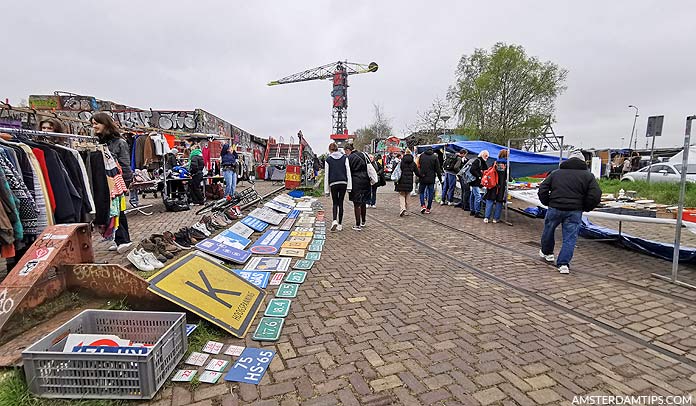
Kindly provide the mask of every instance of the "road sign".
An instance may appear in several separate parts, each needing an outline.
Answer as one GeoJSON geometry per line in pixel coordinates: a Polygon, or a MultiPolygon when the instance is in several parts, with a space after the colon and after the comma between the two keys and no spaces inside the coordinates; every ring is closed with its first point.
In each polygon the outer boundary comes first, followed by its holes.
{"type": "Polygon", "coordinates": [[[276,352],[270,349],[247,347],[242,353],[239,358],[230,370],[225,377],[225,381],[230,381],[254,384],[258,384],[261,380],[272,360],[276,352]]]}
{"type": "Polygon", "coordinates": [[[288,237],[290,233],[289,231],[274,230],[270,230],[265,233],[250,247],[249,251],[255,254],[265,254],[272,255],[277,254],[281,246],[288,237]]]}
{"type": "Polygon", "coordinates": [[[279,255],[281,256],[290,257],[304,257],[305,253],[306,252],[302,249],[290,248],[281,248],[279,255]]]}
{"type": "Polygon", "coordinates": [[[266,295],[262,290],[240,277],[217,261],[202,254],[194,251],[187,254],[178,260],[164,268],[150,279],[149,290],[206,319],[238,337],[244,337],[266,295]]]}
{"type": "Polygon", "coordinates": [[[284,272],[276,272],[271,279],[269,285],[274,286],[280,285],[282,282],[284,278],[285,274],[284,272]]]}
{"type": "Polygon", "coordinates": [[[321,257],[321,253],[317,252],[308,252],[305,257],[306,260],[318,261],[321,257]]]}
{"type": "Polygon", "coordinates": [[[224,230],[219,234],[211,239],[224,243],[239,249],[245,249],[251,240],[235,233],[229,230],[224,230]]]}
{"type": "Polygon", "coordinates": [[[286,283],[284,283],[279,286],[275,296],[278,298],[295,298],[297,295],[299,285],[286,283]]]}
{"type": "Polygon", "coordinates": [[[323,249],[323,244],[315,243],[313,243],[308,246],[308,250],[310,251],[317,252],[321,252],[323,249]]]}
{"type": "Polygon", "coordinates": [[[661,136],[662,132],[664,116],[652,116],[648,117],[648,121],[646,131],[646,137],[652,137],[661,136]]]}
{"type": "Polygon", "coordinates": [[[294,242],[305,243],[309,244],[312,240],[312,237],[296,236],[292,236],[294,237],[290,237],[287,241],[290,242],[294,242]]]}
{"type": "Polygon", "coordinates": [[[211,239],[206,239],[195,245],[197,249],[225,260],[241,264],[247,261],[251,254],[251,252],[239,249],[211,239]]]}
{"type": "Polygon", "coordinates": [[[258,341],[278,341],[284,322],[285,318],[262,317],[256,330],[252,336],[252,339],[258,341]]]}
{"type": "Polygon", "coordinates": [[[292,211],[288,213],[287,217],[291,219],[295,219],[299,216],[300,212],[299,210],[292,210],[292,211]]]}
{"type": "Polygon", "coordinates": [[[273,225],[279,225],[286,216],[277,212],[273,210],[266,207],[261,208],[257,208],[250,212],[249,216],[256,218],[264,222],[269,223],[273,225]]]}
{"type": "Polygon", "coordinates": [[[245,238],[248,238],[253,234],[254,230],[244,224],[240,221],[228,228],[228,230],[236,234],[245,238]]]}
{"type": "Polygon", "coordinates": [[[286,284],[287,283],[292,283],[301,284],[305,281],[307,273],[308,272],[302,271],[293,271],[288,273],[285,279],[286,284]]]}
{"type": "Polygon", "coordinates": [[[293,210],[289,207],[274,201],[270,201],[266,203],[265,202],[264,206],[284,214],[286,214],[293,210]]]}
{"type": "Polygon", "coordinates": [[[299,249],[306,249],[309,244],[309,241],[287,241],[282,244],[282,248],[299,249]]]}
{"type": "Polygon", "coordinates": [[[294,225],[295,221],[295,219],[289,218],[287,218],[280,224],[279,229],[282,230],[287,231],[291,230],[294,225]]]}
{"type": "Polygon", "coordinates": [[[313,260],[301,259],[303,260],[299,260],[294,264],[293,269],[306,270],[307,270],[311,269],[314,263],[314,261],[313,260]]]}
{"type": "Polygon", "coordinates": [[[314,231],[313,227],[296,227],[294,231],[297,232],[312,232],[314,231]]]}
{"type": "Polygon", "coordinates": [[[325,234],[323,234],[317,233],[314,237],[315,240],[324,240],[325,238],[325,234]]]}
{"type": "Polygon", "coordinates": [[[266,223],[256,218],[249,216],[245,216],[241,221],[241,223],[249,227],[255,231],[263,232],[268,226],[268,223],[266,223]]]}
{"type": "Polygon", "coordinates": [[[233,270],[233,272],[256,286],[260,288],[265,289],[269,282],[270,276],[270,272],[253,271],[245,270],[233,270]]]}
{"type": "Polygon", "coordinates": [[[290,264],[291,258],[263,257],[253,257],[245,267],[244,270],[252,270],[272,272],[284,272],[288,270],[290,264]]]}
{"type": "Polygon", "coordinates": [[[275,298],[270,300],[268,304],[264,313],[264,316],[271,317],[278,317],[285,318],[289,313],[291,303],[291,299],[281,299],[275,298]]]}

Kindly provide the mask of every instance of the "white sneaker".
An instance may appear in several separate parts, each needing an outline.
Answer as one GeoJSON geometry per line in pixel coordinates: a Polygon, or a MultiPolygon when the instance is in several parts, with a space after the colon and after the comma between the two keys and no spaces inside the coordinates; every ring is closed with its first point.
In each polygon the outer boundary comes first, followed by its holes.
{"type": "Polygon", "coordinates": [[[545,254],[540,250],[539,251],[540,258],[541,257],[548,262],[553,262],[555,259],[554,255],[552,254],[547,255],[545,254]]]}
{"type": "Polygon", "coordinates": [[[566,265],[561,265],[558,269],[560,274],[569,274],[569,267],[566,265]]]}
{"type": "Polygon", "coordinates": [[[117,251],[118,246],[115,244],[113,244],[108,247],[108,251],[117,251]]]}
{"type": "Polygon", "coordinates": [[[365,223],[361,223],[360,227],[363,228],[367,225],[365,223]]]}
{"type": "Polygon", "coordinates": [[[148,272],[154,271],[154,266],[150,264],[138,253],[137,249],[131,251],[127,256],[127,258],[135,267],[141,271],[148,272]]]}
{"type": "Polygon", "coordinates": [[[336,230],[338,226],[338,221],[336,220],[335,219],[332,223],[330,230],[332,231],[336,231],[336,230]]]}
{"type": "Polygon", "coordinates": [[[352,226],[352,229],[356,231],[360,231],[363,229],[359,226],[352,226]]]}
{"type": "Polygon", "coordinates": [[[160,269],[164,267],[164,264],[157,259],[152,253],[143,249],[141,249],[138,253],[148,264],[154,267],[154,269],[160,269]]]}
{"type": "Polygon", "coordinates": [[[125,253],[126,252],[132,247],[133,243],[131,242],[123,244],[117,246],[116,251],[121,254],[125,253]]]}
{"type": "Polygon", "coordinates": [[[205,225],[199,222],[192,226],[192,228],[200,232],[206,236],[207,237],[208,237],[212,234],[210,232],[205,225]]]}
{"type": "Polygon", "coordinates": [[[442,200],[440,203],[441,207],[443,205],[445,205],[448,203],[446,201],[442,200]]]}
{"type": "Polygon", "coordinates": [[[489,223],[489,219],[488,218],[484,218],[483,221],[485,223],[489,223]]]}
{"type": "Polygon", "coordinates": [[[338,232],[339,231],[342,231],[343,229],[343,228],[342,224],[338,224],[336,228],[338,232]]]}
{"type": "Polygon", "coordinates": [[[493,219],[492,222],[493,223],[495,224],[498,223],[498,220],[493,219]]]}

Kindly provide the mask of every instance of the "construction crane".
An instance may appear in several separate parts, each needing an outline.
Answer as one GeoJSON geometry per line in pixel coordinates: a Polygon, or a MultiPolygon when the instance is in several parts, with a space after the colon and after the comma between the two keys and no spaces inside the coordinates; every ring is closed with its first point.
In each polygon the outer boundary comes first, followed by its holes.
{"type": "Polygon", "coordinates": [[[275,81],[269,82],[269,86],[324,79],[332,79],[333,83],[333,89],[331,93],[333,102],[332,119],[332,130],[334,133],[329,137],[341,144],[352,136],[348,135],[347,123],[347,111],[348,103],[347,90],[348,84],[347,77],[351,75],[371,72],[375,72],[379,69],[377,63],[372,62],[367,65],[342,61],[338,61],[291,75],[275,81]]]}

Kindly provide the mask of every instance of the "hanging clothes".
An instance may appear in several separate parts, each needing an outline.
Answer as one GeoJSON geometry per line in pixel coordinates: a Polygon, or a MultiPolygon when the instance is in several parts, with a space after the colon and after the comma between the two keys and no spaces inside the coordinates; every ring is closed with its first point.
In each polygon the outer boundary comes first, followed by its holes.
{"type": "Polygon", "coordinates": [[[12,193],[17,199],[19,203],[18,208],[20,221],[22,225],[24,236],[30,235],[37,236],[40,232],[38,222],[38,209],[34,200],[27,188],[21,177],[4,154],[0,154],[0,168],[2,168],[12,193]]]}

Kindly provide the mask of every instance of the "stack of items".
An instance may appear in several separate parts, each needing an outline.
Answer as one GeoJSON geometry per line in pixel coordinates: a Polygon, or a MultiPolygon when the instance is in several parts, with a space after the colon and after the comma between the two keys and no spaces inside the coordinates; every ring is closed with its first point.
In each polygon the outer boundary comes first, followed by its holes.
{"type": "Polygon", "coordinates": [[[152,345],[141,343],[135,343],[129,340],[123,339],[115,335],[103,334],[69,334],[62,352],[73,353],[100,353],[123,354],[147,354],[152,345]]]}

